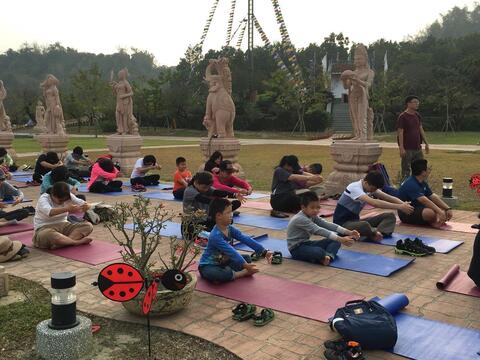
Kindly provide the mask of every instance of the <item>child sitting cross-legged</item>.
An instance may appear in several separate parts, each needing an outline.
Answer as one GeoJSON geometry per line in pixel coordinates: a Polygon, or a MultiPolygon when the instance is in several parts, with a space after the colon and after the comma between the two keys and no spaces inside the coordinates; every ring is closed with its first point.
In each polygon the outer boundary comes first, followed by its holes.
{"type": "Polygon", "coordinates": [[[57,182],[45,193],[40,196],[37,205],[34,220],[34,231],[33,242],[34,246],[40,248],[53,249],[67,246],[87,244],[93,240],[87,236],[93,231],[93,226],[88,222],[84,222],[72,224],[67,221],[67,217],[68,213],[86,212],[90,206],[84,201],[71,194],[69,185],[64,182],[57,182]]]}
{"type": "Polygon", "coordinates": [[[213,283],[222,283],[229,282],[241,277],[250,276],[259,271],[254,264],[251,264],[251,260],[249,255],[242,255],[230,244],[232,240],[237,240],[252,248],[257,254],[266,258],[269,263],[271,263],[273,253],[263,248],[261,244],[244,234],[239,230],[231,225],[233,213],[231,203],[226,199],[219,198],[212,200],[209,209],[209,214],[211,218],[215,220],[215,225],[210,234],[207,246],[201,257],[199,264],[199,272],[203,278],[213,283]]]}
{"type": "Polygon", "coordinates": [[[178,157],[176,160],[177,169],[174,174],[174,178],[173,195],[175,199],[179,200],[183,200],[184,193],[189,184],[191,180],[192,176],[191,172],[187,168],[187,163],[185,157],[178,157]]]}
{"type": "Polygon", "coordinates": [[[296,214],[289,222],[287,230],[287,241],[288,247],[293,259],[322,264],[327,266],[335,259],[336,255],[342,244],[347,246],[351,246],[355,240],[359,240],[360,234],[355,230],[349,230],[323,219],[318,216],[321,208],[319,199],[317,194],[311,190],[301,195],[301,211],[296,214]],[[325,238],[321,240],[310,240],[310,235],[319,235],[325,238]]]}

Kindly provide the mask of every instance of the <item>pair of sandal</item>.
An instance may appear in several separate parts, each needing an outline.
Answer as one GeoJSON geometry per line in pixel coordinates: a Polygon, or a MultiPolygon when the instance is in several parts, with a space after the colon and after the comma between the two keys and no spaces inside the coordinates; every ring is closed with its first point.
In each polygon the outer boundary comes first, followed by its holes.
{"type": "MultiPolygon", "coordinates": [[[[283,256],[281,252],[280,251],[276,251],[274,252],[273,253],[272,260],[271,264],[275,265],[279,265],[282,264],[283,260],[283,256]]],[[[255,252],[253,252],[250,256],[251,260],[254,262],[258,261],[263,256],[255,252]]]]}
{"type": "Polygon", "coordinates": [[[266,308],[262,309],[259,315],[255,314],[257,309],[255,305],[246,303],[241,303],[235,307],[232,311],[233,315],[232,314],[232,319],[240,322],[248,320],[253,319],[255,326],[263,326],[267,324],[273,320],[275,316],[275,314],[271,308],[266,308]]]}

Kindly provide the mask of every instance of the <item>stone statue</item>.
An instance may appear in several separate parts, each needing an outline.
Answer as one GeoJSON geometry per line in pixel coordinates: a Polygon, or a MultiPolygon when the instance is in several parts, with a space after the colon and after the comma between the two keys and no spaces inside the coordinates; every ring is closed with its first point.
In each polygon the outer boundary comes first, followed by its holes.
{"type": "Polygon", "coordinates": [[[137,121],[133,114],[133,90],[127,79],[128,75],[128,70],[125,68],[118,72],[118,82],[113,81],[113,71],[111,74],[111,85],[116,96],[116,114],[117,134],[122,135],[138,135],[138,126],[137,121]]]}
{"type": "Polygon", "coordinates": [[[3,101],[6,97],[7,96],[7,92],[5,88],[2,80],[0,80],[0,131],[5,132],[12,132],[12,129],[10,119],[6,114],[5,107],[4,109],[3,101]]]}
{"type": "Polygon", "coordinates": [[[352,123],[354,135],[353,140],[366,141],[373,139],[373,111],[369,106],[369,89],[373,83],[374,75],[374,71],[370,69],[367,50],[363,44],[358,44],[355,49],[354,59],[355,71],[347,70],[341,74],[341,78],[344,88],[348,90],[348,99],[350,116],[352,123]]]}
{"type": "Polygon", "coordinates": [[[45,109],[40,99],[37,103],[35,115],[35,119],[36,123],[35,129],[42,133],[46,131],[45,126],[45,109]]]}
{"type": "Polygon", "coordinates": [[[209,138],[216,136],[219,138],[234,138],[233,124],[235,117],[235,105],[231,97],[232,87],[232,83],[231,74],[227,58],[220,58],[218,59],[211,59],[206,69],[205,78],[209,85],[209,94],[207,98],[206,111],[203,121],[203,125],[207,128],[209,138]],[[212,70],[215,70],[216,74],[213,74],[212,70]]]}
{"type": "Polygon", "coordinates": [[[59,80],[53,75],[49,74],[44,81],[40,86],[42,88],[45,101],[46,109],[44,119],[46,131],[46,134],[52,134],[65,136],[66,134],[65,124],[62,106],[60,100],[59,92],[57,86],[59,84],[59,80]]]}

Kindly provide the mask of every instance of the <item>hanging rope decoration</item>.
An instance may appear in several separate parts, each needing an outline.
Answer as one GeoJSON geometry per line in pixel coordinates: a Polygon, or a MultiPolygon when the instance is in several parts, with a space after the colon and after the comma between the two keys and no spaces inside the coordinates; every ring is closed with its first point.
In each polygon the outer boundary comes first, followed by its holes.
{"type": "Polygon", "coordinates": [[[278,67],[284,72],[286,76],[288,81],[292,84],[299,95],[299,99],[302,103],[302,94],[301,84],[294,76],[291,71],[287,66],[275,48],[271,43],[257,19],[254,16],[254,23],[256,28],[260,35],[262,40],[266,46],[270,48],[272,52],[272,55],[278,67]]]}
{"type": "Polygon", "coordinates": [[[240,49],[242,44],[245,32],[247,25],[247,21],[245,18],[243,21],[243,25],[240,31],[239,37],[238,38],[236,46],[238,50],[239,49],[240,49]]]}
{"type": "Polygon", "coordinates": [[[232,29],[234,17],[235,10],[236,4],[236,0],[232,0],[231,5],[231,10],[229,16],[228,24],[227,28],[226,45],[228,47],[232,38],[231,32],[232,34],[232,29]]]}
{"type": "Polygon", "coordinates": [[[292,66],[295,79],[298,83],[298,87],[299,91],[300,99],[302,103],[305,101],[305,87],[301,70],[295,52],[295,50],[291,42],[281,10],[278,0],[271,0],[273,5],[277,22],[280,27],[280,33],[282,38],[282,42],[283,48],[287,56],[288,61],[292,66]]]}

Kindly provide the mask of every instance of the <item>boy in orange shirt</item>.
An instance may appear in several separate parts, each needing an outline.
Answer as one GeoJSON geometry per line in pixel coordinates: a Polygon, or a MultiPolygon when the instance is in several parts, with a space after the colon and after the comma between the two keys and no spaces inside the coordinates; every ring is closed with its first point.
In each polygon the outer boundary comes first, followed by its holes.
{"type": "Polygon", "coordinates": [[[191,172],[187,168],[186,159],[183,157],[178,157],[176,160],[177,169],[174,174],[174,181],[173,194],[175,199],[179,200],[183,200],[184,192],[190,181],[192,177],[191,172]]]}

